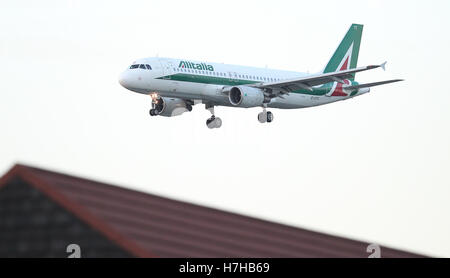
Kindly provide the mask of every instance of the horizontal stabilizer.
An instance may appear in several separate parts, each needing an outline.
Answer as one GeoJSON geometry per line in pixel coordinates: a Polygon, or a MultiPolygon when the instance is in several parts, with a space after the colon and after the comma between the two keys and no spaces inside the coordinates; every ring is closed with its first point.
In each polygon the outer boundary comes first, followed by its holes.
{"type": "Polygon", "coordinates": [[[351,90],[356,89],[365,88],[382,85],[396,82],[403,81],[403,79],[393,79],[395,80],[390,80],[377,82],[362,84],[357,85],[353,86],[345,87],[346,90],[351,90]]]}

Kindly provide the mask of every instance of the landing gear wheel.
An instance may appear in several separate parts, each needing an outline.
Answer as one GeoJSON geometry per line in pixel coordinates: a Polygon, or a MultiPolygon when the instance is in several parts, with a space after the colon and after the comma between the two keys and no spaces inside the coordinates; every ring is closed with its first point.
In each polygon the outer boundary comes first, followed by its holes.
{"type": "Polygon", "coordinates": [[[220,128],[222,124],[221,118],[213,116],[212,117],[206,120],[206,123],[207,127],[211,129],[216,128],[220,128]]]}
{"type": "Polygon", "coordinates": [[[268,123],[272,122],[274,117],[272,113],[273,112],[267,111],[264,108],[264,111],[259,113],[258,116],[258,121],[261,123],[268,123]]]}
{"type": "Polygon", "coordinates": [[[266,118],[267,116],[267,122],[269,123],[273,121],[274,117],[272,112],[268,111],[267,114],[266,118]]]}
{"type": "Polygon", "coordinates": [[[150,109],[149,113],[151,117],[152,116],[156,116],[157,114],[156,110],[154,109],[150,109]]]}
{"type": "Polygon", "coordinates": [[[214,120],[216,126],[214,127],[219,128],[220,128],[222,124],[222,120],[218,117],[214,120]]]}
{"type": "Polygon", "coordinates": [[[267,113],[261,112],[258,114],[258,120],[260,123],[264,123],[267,122],[267,113]]]}
{"type": "Polygon", "coordinates": [[[187,110],[190,112],[191,112],[193,108],[192,105],[188,104],[189,105],[186,105],[187,110]]]}
{"type": "Polygon", "coordinates": [[[216,128],[220,128],[222,124],[222,122],[220,118],[219,117],[215,117],[214,112],[214,106],[210,104],[205,104],[205,109],[207,109],[212,115],[208,120],[207,118],[206,123],[207,127],[211,129],[216,128]]]}
{"type": "Polygon", "coordinates": [[[210,126],[210,124],[214,121],[215,117],[213,115],[212,117],[207,119],[206,122],[206,124],[209,128],[210,126]]]}

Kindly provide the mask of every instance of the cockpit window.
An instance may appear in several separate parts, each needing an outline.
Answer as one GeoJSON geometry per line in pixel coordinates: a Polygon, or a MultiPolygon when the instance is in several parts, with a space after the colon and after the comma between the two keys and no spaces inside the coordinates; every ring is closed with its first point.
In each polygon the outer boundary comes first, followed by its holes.
{"type": "Polygon", "coordinates": [[[152,70],[151,66],[148,64],[134,64],[130,66],[129,69],[136,69],[138,68],[148,70],[152,70]]]}

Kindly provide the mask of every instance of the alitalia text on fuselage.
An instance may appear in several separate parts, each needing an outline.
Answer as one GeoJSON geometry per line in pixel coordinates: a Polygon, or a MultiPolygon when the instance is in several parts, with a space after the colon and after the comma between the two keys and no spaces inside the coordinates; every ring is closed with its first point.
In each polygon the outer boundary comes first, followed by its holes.
{"type": "Polygon", "coordinates": [[[186,68],[199,70],[203,70],[214,71],[214,67],[212,65],[204,63],[194,63],[189,61],[185,61],[181,60],[179,63],[178,67],[181,68],[186,68]]]}

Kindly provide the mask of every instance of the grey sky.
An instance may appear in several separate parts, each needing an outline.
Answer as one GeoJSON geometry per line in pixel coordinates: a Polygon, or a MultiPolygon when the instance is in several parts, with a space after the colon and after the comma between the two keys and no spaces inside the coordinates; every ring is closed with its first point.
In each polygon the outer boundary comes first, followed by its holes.
{"type": "Polygon", "coordinates": [[[121,185],[136,189],[298,226],[436,256],[450,257],[450,109],[450,93],[447,87],[450,41],[448,34],[450,2],[444,1],[374,1],[116,1],[3,1],[0,5],[0,81],[1,102],[0,172],[5,172],[17,161],[121,185]],[[216,108],[223,121],[222,129],[208,130],[204,124],[210,113],[201,106],[195,106],[193,112],[175,118],[149,117],[150,98],[127,91],[118,84],[117,77],[135,58],[163,56],[312,72],[318,71],[324,66],[351,23],[365,24],[358,65],[388,62],[386,72],[379,70],[358,74],[357,80],[365,82],[405,77],[405,82],[374,88],[371,93],[348,101],[302,110],[273,110],[275,117],[274,123],[261,125],[256,118],[259,109],[216,108]]]}

